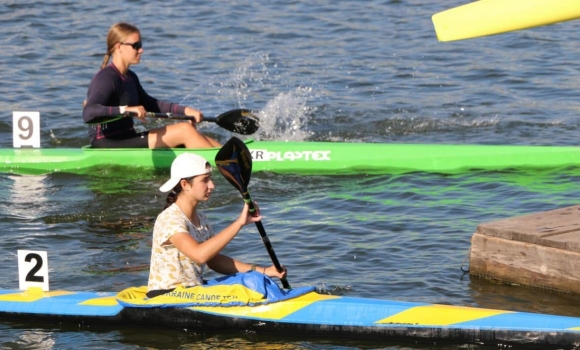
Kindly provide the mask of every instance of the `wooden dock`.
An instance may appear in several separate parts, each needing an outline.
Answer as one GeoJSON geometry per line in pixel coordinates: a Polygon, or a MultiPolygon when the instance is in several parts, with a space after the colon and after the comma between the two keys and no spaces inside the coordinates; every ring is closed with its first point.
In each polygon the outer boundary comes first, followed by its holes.
{"type": "Polygon", "coordinates": [[[494,279],[505,282],[550,289],[568,293],[580,294],[580,205],[565,208],[505,219],[478,225],[476,231],[472,237],[470,253],[470,275],[494,279]]]}

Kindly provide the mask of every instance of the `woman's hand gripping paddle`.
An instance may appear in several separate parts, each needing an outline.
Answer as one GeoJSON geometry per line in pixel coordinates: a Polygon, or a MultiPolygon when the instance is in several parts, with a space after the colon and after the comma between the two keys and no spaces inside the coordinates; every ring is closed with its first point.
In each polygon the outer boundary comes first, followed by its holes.
{"type": "MultiPolygon", "coordinates": [[[[235,109],[223,113],[216,117],[205,117],[203,121],[209,122],[213,122],[225,129],[232,132],[244,135],[249,135],[255,133],[259,127],[259,120],[255,114],[251,111],[246,109],[235,109]]],[[[191,120],[195,121],[195,117],[169,113],[161,113],[147,112],[146,117],[151,118],[157,118],[183,120],[191,120]]],[[[129,112],[122,115],[112,115],[93,118],[88,124],[104,124],[112,122],[128,116],[131,117],[135,115],[129,112]]]]}
{"type": "MultiPolygon", "coordinates": [[[[248,186],[252,170],[252,160],[250,152],[245,143],[236,137],[232,137],[227,143],[223,145],[216,155],[215,160],[216,166],[222,174],[241,194],[245,202],[249,204],[250,213],[254,215],[258,214],[248,190],[248,186]]],[[[263,242],[274,265],[279,272],[283,271],[274,251],[270,241],[266,233],[261,221],[255,222],[263,242]]],[[[281,281],[284,288],[289,289],[291,288],[285,277],[281,281]]]]}

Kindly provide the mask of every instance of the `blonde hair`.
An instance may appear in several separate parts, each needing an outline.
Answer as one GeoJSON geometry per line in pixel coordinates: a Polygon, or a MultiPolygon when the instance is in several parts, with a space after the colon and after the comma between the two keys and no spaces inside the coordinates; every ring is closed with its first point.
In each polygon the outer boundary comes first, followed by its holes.
{"type": "Polygon", "coordinates": [[[110,28],[107,35],[107,51],[103,58],[101,69],[107,66],[108,63],[112,54],[113,49],[117,43],[123,42],[126,38],[135,33],[140,33],[139,29],[135,26],[128,23],[121,22],[113,25],[110,28]]]}

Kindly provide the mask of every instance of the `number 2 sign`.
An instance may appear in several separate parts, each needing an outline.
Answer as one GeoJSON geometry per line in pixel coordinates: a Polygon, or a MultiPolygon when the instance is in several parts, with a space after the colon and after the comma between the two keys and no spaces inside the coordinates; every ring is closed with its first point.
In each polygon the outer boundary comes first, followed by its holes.
{"type": "Polygon", "coordinates": [[[18,250],[18,261],[19,283],[19,290],[26,290],[32,287],[42,288],[43,291],[49,291],[48,264],[47,251],[18,250]]]}
{"type": "Polygon", "coordinates": [[[40,112],[21,112],[13,111],[13,147],[16,148],[27,147],[40,148],[40,112]]]}

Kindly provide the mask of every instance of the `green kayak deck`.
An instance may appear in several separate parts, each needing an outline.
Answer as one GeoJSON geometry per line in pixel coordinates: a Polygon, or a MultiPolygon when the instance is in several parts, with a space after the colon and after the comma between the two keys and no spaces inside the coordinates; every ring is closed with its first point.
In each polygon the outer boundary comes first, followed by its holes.
{"type": "MultiPolygon", "coordinates": [[[[247,144],[253,156],[253,172],[265,171],[279,173],[313,175],[352,174],[382,174],[414,172],[458,173],[472,170],[502,170],[507,169],[572,167],[580,164],[580,148],[573,146],[526,146],[502,145],[423,144],[350,143],[342,142],[290,142],[256,141],[248,140],[247,144]]],[[[131,167],[158,170],[169,169],[172,161],[179,154],[186,151],[197,153],[212,162],[219,148],[201,149],[92,149],[84,146],[83,148],[25,149],[0,149],[0,172],[22,174],[43,174],[57,172],[84,173],[102,167],[131,167]]]]}

